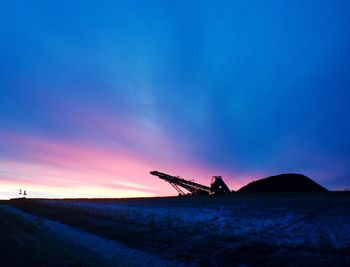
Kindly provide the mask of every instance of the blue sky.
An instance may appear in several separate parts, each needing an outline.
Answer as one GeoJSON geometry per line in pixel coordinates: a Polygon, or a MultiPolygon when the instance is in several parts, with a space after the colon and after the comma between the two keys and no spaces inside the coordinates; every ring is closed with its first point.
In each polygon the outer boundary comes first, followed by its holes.
{"type": "Polygon", "coordinates": [[[101,195],[126,195],[136,187],[135,195],[144,195],[143,186],[150,187],[150,195],[163,195],[173,192],[159,184],[143,170],[157,169],[186,177],[191,176],[204,183],[209,183],[210,175],[223,174],[234,189],[256,178],[284,172],[304,173],[330,189],[350,188],[349,150],[350,146],[349,106],[350,90],[350,17],[350,5],[348,1],[248,1],[72,1],[2,1],[0,11],[0,109],[0,180],[7,188],[3,195],[8,196],[20,186],[31,188],[34,196],[48,196],[46,192],[65,185],[68,180],[79,196],[83,186],[90,188],[101,187],[101,195]],[[116,175],[105,174],[109,166],[89,165],[92,169],[81,167],[82,162],[93,160],[95,153],[81,159],[82,152],[68,161],[63,161],[72,147],[86,151],[100,151],[107,159],[128,154],[127,161],[136,165],[145,160],[143,167],[127,168],[124,161],[113,166],[116,175]],[[134,186],[119,192],[125,180],[132,181],[134,186]],[[25,178],[30,166],[38,166],[38,172],[33,171],[30,178],[25,178]],[[72,162],[79,171],[67,173],[72,162]],[[39,141],[46,144],[42,147],[32,145],[39,141]],[[44,178],[48,187],[40,190],[44,178]],[[58,175],[42,172],[50,169],[58,175]],[[100,178],[104,181],[101,185],[96,183],[100,178]],[[120,185],[110,186],[111,181],[120,185]],[[55,160],[48,161],[53,155],[55,160]]]}

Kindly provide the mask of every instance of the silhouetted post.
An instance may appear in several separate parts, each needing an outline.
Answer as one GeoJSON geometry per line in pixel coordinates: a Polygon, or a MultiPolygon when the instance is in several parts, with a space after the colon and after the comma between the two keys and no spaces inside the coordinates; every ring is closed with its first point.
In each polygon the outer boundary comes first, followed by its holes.
{"type": "Polygon", "coordinates": [[[25,198],[27,195],[26,190],[24,190],[23,195],[25,198]]]}

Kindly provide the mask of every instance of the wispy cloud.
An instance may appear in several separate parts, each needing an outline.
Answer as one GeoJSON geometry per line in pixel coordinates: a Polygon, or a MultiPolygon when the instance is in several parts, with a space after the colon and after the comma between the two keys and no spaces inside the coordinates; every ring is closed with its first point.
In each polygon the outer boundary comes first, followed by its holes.
{"type": "Polygon", "coordinates": [[[25,187],[35,192],[34,196],[61,196],[64,188],[68,191],[62,195],[67,196],[67,192],[71,192],[71,196],[112,196],[116,197],[156,195],[173,195],[175,191],[167,184],[149,175],[149,170],[160,169],[175,175],[179,174],[191,178],[197,178],[197,181],[206,184],[210,183],[210,176],[216,174],[215,170],[195,163],[195,161],[186,161],[160,158],[144,155],[131,150],[100,147],[89,144],[78,144],[71,142],[37,137],[33,135],[2,131],[0,135],[2,140],[11,149],[12,158],[5,155],[0,155],[0,173],[1,183],[18,187],[25,187]],[[93,188],[98,188],[98,192],[93,188]]]}

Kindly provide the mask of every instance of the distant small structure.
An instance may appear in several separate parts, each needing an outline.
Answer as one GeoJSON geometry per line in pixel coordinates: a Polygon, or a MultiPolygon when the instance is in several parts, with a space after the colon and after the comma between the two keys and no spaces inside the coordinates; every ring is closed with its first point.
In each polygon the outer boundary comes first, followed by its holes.
{"type": "Polygon", "coordinates": [[[13,198],[13,200],[18,199],[25,199],[27,196],[27,191],[25,190],[22,191],[22,189],[19,189],[19,194],[18,192],[19,196],[18,198],[13,198]]]}

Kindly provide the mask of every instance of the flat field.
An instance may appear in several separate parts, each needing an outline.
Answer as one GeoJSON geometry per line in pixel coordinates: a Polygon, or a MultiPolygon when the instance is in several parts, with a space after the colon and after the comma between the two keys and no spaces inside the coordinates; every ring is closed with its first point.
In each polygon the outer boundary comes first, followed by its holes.
{"type": "Polygon", "coordinates": [[[179,197],[116,199],[34,199],[4,201],[0,202],[1,257],[6,266],[282,266],[350,266],[350,192],[330,192],[328,193],[311,193],[235,194],[225,197],[179,197]]]}

